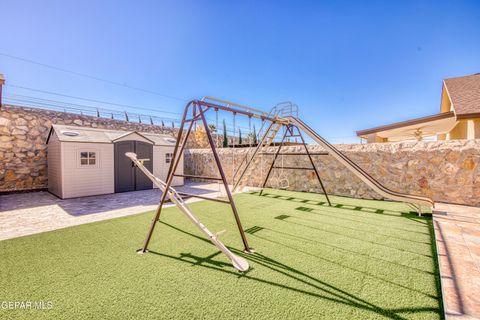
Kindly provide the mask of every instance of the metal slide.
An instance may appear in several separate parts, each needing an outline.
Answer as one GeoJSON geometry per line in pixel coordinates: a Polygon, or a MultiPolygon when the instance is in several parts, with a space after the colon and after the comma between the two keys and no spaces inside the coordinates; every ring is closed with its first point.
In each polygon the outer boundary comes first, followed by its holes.
{"type": "Polygon", "coordinates": [[[170,187],[166,191],[166,183],[152,174],[143,164],[144,161],[149,161],[149,159],[137,159],[137,154],[130,152],[125,153],[125,155],[132,160],[137,167],[163,192],[167,192],[167,195],[170,199],[202,233],[206,235],[209,240],[220,250],[226,255],[236,269],[242,272],[246,272],[249,268],[249,264],[247,260],[232,253],[222,242],[218,240],[219,235],[224,232],[221,232],[214,234],[208,229],[199,220],[188,207],[182,198],[174,188],[170,187]]]}
{"type": "Polygon", "coordinates": [[[305,132],[316,142],[328,151],[330,155],[343,164],[348,169],[379,194],[385,198],[413,205],[420,215],[421,213],[421,206],[426,206],[432,208],[434,207],[434,201],[429,198],[425,197],[401,193],[390,190],[381,184],[356,164],[318,134],[301,120],[294,117],[285,117],[293,124],[305,132]]]}

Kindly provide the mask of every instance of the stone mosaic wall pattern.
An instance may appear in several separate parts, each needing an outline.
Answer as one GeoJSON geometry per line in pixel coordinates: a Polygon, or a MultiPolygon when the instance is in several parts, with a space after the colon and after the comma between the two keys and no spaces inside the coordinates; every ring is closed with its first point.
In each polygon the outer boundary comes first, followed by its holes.
{"type": "MultiPolygon", "coordinates": [[[[336,145],[339,149],[385,186],[395,191],[428,196],[438,201],[480,206],[480,140],[455,140],[453,141],[391,143],[355,145],[336,145]]],[[[119,130],[133,130],[160,133],[172,133],[171,128],[67,113],[4,105],[0,111],[0,192],[47,188],[47,153],[45,141],[52,124],[67,124],[119,130]]],[[[378,195],[331,156],[313,156],[328,193],[338,195],[363,198],[379,199],[378,195]]],[[[275,170],[269,185],[276,186],[284,185],[287,179],[290,190],[321,192],[313,171],[275,170]]],[[[188,149],[185,155],[185,174],[216,175],[215,164],[211,152],[207,149],[188,149]]],[[[233,154],[231,149],[218,149],[227,175],[230,180],[233,172],[232,160],[237,168],[248,148],[236,148],[233,154]]],[[[248,178],[248,185],[259,187],[273,157],[264,155],[248,178]]],[[[310,166],[306,156],[284,156],[283,166],[302,167],[310,166]]],[[[302,146],[281,148],[287,152],[303,152],[302,146]]],[[[311,152],[324,151],[318,146],[310,146],[311,152]]],[[[276,164],[281,165],[281,156],[276,164]]],[[[274,152],[276,148],[270,148],[269,152],[274,152]]],[[[196,147],[194,142],[188,147],[196,147]]]]}
{"type": "MultiPolygon", "coordinates": [[[[383,143],[340,145],[335,146],[386,187],[395,191],[431,197],[436,201],[480,206],[480,140],[453,140],[455,141],[383,143]]],[[[359,179],[331,156],[325,155],[313,157],[328,193],[337,195],[370,199],[381,199],[378,195],[359,179]]],[[[287,185],[284,180],[288,179],[289,190],[322,192],[313,171],[283,170],[275,169],[269,185],[278,187],[287,185]]],[[[216,176],[215,165],[210,150],[190,149],[185,156],[185,174],[216,176]]],[[[233,161],[238,166],[247,149],[236,149],[232,155],[232,149],[218,149],[227,177],[231,180],[233,169],[233,161]]],[[[266,154],[248,178],[248,186],[260,186],[273,157],[266,154]]],[[[284,156],[283,165],[293,167],[305,167],[310,166],[307,156],[284,156]]],[[[284,152],[303,152],[303,147],[282,147],[284,152]]],[[[325,151],[319,146],[309,146],[312,152],[325,151]]],[[[282,160],[280,155],[275,165],[281,165],[282,160]]],[[[269,152],[275,152],[276,148],[270,148],[269,152]]]]}

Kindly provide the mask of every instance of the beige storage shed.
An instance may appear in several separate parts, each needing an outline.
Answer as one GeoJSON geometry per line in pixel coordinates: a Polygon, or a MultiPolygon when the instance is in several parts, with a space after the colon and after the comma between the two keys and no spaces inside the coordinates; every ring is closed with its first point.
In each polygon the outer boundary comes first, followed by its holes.
{"type": "MultiPolygon", "coordinates": [[[[125,152],[135,152],[141,159],[151,159],[144,164],[156,176],[165,181],[171,161],[176,140],[171,135],[156,134],[132,131],[119,131],[75,126],[53,125],[47,138],[48,180],[48,190],[55,195],[63,199],[69,198],[149,189],[153,188],[152,182],[137,168],[133,166],[131,160],[125,156],[125,152]]],[[[174,177],[173,186],[184,185],[183,177],[174,177]]],[[[176,173],[183,174],[183,154],[176,173]]]]}

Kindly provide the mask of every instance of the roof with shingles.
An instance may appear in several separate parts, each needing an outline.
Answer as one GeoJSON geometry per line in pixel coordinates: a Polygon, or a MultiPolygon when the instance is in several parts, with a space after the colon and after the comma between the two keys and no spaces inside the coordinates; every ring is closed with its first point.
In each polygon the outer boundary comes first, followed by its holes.
{"type": "Polygon", "coordinates": [[[444,81],[445,87],[452,103],[456,116],[465,115],[478,114],[480,117],[480,74],[476,74],[472,75],[445,79],[444,81]]]}

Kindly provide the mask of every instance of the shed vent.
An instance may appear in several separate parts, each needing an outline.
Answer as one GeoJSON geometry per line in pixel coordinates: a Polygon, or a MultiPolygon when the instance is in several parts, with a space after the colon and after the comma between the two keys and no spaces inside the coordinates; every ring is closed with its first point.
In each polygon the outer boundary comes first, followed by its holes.
{"type": "Polygon", "coordinates": [[[74,137],[79,135],[79,133],[77,132],[69,131],[65,131],[61,133],[64,134],[62,135],[74,137]]]}

